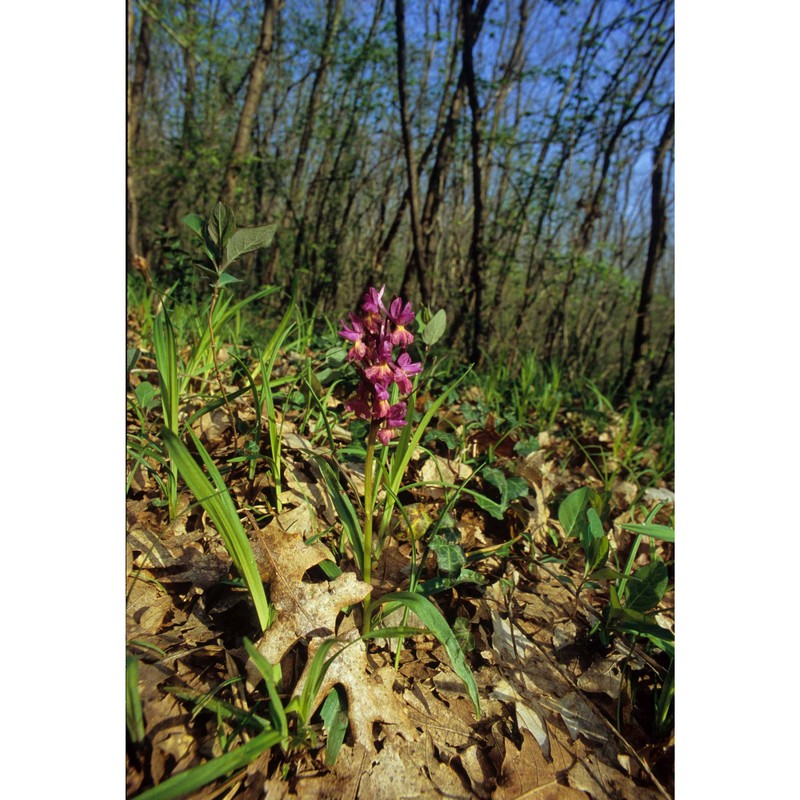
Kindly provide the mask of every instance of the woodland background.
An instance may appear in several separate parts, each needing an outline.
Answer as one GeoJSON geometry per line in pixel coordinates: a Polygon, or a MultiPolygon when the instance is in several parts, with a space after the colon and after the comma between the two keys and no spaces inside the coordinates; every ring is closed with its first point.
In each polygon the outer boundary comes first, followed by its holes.
{"type": "MultiPolygon", "coordinates": [[[[793,651],[783,615],[766,613],[761,604],[733,601],[725,586],[724,614],[706,587],[710,563],[724,574],[740,574],[741,557],[752,548],[752,515],[721,514],[719,499],[732,497],[730,470],[709,468],[708,452],[718,464],[735,463],[742,455],[741,425],[764,419],[763,392],[742,390],[742,377],[752,363],[760,374],[787,380],[798,284],[797,271],[787,269],[786,254],[793,251],[796,208],[790,194],[800,172],[796,149],[791,146],[797,108],[785,100],[797,71],[796,12],[784,3],[763,3],[757,11],[712,2],[680,6],[677,66],[681,164],[678,183],[679,351],[681,416],[678,450],[686,536],[681,572],[683,604],[697,611],[682,619],[680,787],[688,791],[726,793],[785,791],[794,753],[792,736],[741,736],[742,729],[775,730],[787,725],[786,704],[730,702],[744,687],[759,687],[764,665],[764,647],[739,647],[743,630],[758,631],[773,658],[788,661],[793,651]],[[708,637],[708,615],[714,613],[715,641],[731,642],[736,650],[735,667],[715,669],[710,654],[727,657],[708,637]],[[721,548],[719,537],[695,534],[725,528],[731,546],[721,548]],[[753,330],[768,330],[771,346],[767,348],[753,330]],[[737,770],[714,768],[735,762],[737,770]]],[[[9,604],[24,596],[28,613],[8,616],[7,640],[32,653],[41,646],[40,629],[30,619],[51,620],[53,598],[75,610],[92,609],[88,624],[124,640],[122,602],[97,604],[97,598],[119,596],[118,540],[107,533],[119,514],[120,474],[97,464],[118,463],[124,447],[117,380],[108,378],[108,364],[121,360],[122,343],[100,332],[118,331],[125,300],[119,264],[124,257],[124,204],[125,78],[119,63],[125,44],[125,7],[101,2],[88,4],[93,25],[78,25],[74,8],[58,3],[45,4],[50,25],[42,25],[42,5],[8,8],[0,60],[6,73],[27,76],[2,84],[7,107],[25,110],[26,123],[5,126],[6,190],[22,213],[6,250],[8,264],[38,263],[50,289],[37,303],[49,324],[28,325],[28,303],[11,303],[0,321],[7,340],[25,328],[25,346],[8,348],[6,374],[35,383],[43,374],[31,355],[53,351],[53,330],[67,331],[75,352],[100,357],[102,379],[92,381],[91,402],[83,391],[63,391],[59,413],[75,433],[95,430],[98,423],[118,438],[102,436],[103,446],[78,448],[68,456],[72,474],[91,476],[89,550],[57,524],[44,526],[46,557],[36,570],[49,592],[30,592],[30,570],[13,570],[3,583],[3,599],[9,604]],[[41,209],[65,209],[47,221],[51,239],[74,242],[78,216],[93,212],[93,247],[72,247],[66,262],[30,245],[42,241],[41,209]],[[91,572],[91,580],[64,581],[65,564],[76,574],[91,572]],[[96,289],[78,294],[75,283],[88,277],[96,289]],[[46,197],[32,174],[50,175],[46,197]],[[81,121],[59,127],[57,141],[52,136],[54,119],[81,121]],[[84,298],[81,315],[64,297],[84,298]]],[[[62,683],[80,688],[80,712],[69,719],[69,733],[47,750],[48,775],[80,783],[87,747],[93,751],[92,786],[118,790],[122,743],[99,730],[122,730],[124,709],[117,699],[123,673],[119,645],[85,648],[58,665],[62,683]],[[90,672],[93,691],[81,691],[90,672]]],[[[32,446],[30,425],[12,425],[8,450],[16,455],[9,530],[42,530],[30,513],[42,503],[41,456],[52,444],[53,426],[38,425],[32,446]]],[[[24,744],[41,737],[41,717],[32,713],[30,692],[14,692],[7,714],[15,728],[14,769],[5,771],[2,785],[29,792],[31,776],[41,775],[43,749],[24,744]]],[[[796,488],[789,462],[797,433],[770,439],[759,458],[770,466],[771,496],[792,496],[796,488]]],[[[790,558],[769,561],[773,603],[789,602],[794,566],[790,558]]],[[[47,498],[50,509],[75,509],[76,480],[47,481],[47,498]]],[[[782,503],[761,503],[759,529],[791,536],[782,503]]],[[[75,653],[75,625],[47,625],[50,652],[75,653]]],[[[49,385],[75,387],[76,359],[56,358],[48,364],[49,385]]],[[[52,394],[29,392],[24,403],[28,420],[53,420],[52,394]]],[[[29,687],[52,685],[52,660],[32,658],[24,664],[29,687]]],[[[16,268],[6,274],[7,297],[27,298],[31,291],[30,270],[16,268]]],[[[6,394],[7,416],[19,413],[18,393],[6,394]]],[[[9,681],[20,666],[13,660],[7,663],[9,681]]]]}
{"type": "Polygon", "coordinates": [[[130,269],[145,266],[161,288],[177,282],[175,291],[187,298],[200,285],[192,265],[197,256],[181,218],[191,211],[205,216],[218,199],[234,207],[238,225],[279,224],[275,246],[251,255],[239,271],[244,290],[299,279],[302,299],[319,312],[340,316],[355,306],[367,285],[380,285],[449,315],[448,341],[470,361],[511,359],[524,348],[561,365],[572,375],[589,375],[620,396],[638,387],[655,397],[672,397],[673,309],[674,8],[670,0],[319,0],[305,3],[150,0],[128,3],[127,248],[130,269]]]}

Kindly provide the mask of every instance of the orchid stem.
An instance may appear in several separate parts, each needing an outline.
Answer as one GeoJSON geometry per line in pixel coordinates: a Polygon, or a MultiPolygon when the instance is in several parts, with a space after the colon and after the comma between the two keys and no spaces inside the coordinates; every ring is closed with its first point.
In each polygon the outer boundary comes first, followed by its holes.
{"type": "MultiPolygon", "coordinates": [[[[374,477],[374,459],[375,445],[379,422],[371,421],[368,435],[365,462],[365,517],[363,533],[363,573],[362,577],[364,582],[371,585],[372,547],[372,534],[375,496],[374,477]]],[[[364,600],[363,634],[370,633],[370,612],[371,590],[364,600]]]]}

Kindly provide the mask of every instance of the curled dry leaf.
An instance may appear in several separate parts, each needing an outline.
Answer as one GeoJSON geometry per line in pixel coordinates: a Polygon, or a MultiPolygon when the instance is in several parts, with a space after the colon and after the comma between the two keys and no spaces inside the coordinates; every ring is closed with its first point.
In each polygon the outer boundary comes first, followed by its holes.
{"type": "Polygon", "coordinates": [[[288,467],[285,470],[285,476],[286,486],[295,494],[293,498],[282,495],[282,500],[290,500],[295,503],[309,504],[331,524],[337,519],[334,505],[324,480],[317,466],[310,463],[304,465],[304,469],[288,467]]]}

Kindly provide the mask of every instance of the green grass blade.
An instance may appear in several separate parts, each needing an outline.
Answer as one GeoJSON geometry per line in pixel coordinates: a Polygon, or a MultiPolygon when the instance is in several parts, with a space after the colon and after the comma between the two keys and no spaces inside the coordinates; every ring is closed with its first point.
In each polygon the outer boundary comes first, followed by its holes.
{"type": "Polygon", "coordinates": [[[281,740],[281,734],[277,731],[266,731],[245,744],[206,763],[190,769],[173,776],[154,787],[138,795],[135,800],[177,800],[184,797],[226,774],[245,767],[263,752],[278,744],[281,740]]]}
{"type": "Polygon", "coordinates": [[[390,603],[397,603],[410,609],[437,638],[445,648],[451,662],[452,668],[464,683],[475,710],[476,717],[480,718],[480,703],[477,685],[457,638],[448,624],[437,608],[426,598],[421,595],[407,592],[395,592],[382,596],[373,607],[390,603]]]}
{"type": "Polygon", "coordinates": [[[138,685],[138,669],[139,661],[136,656],[126,656],[126,724],[132,743],[138,743],[144,740],[145,734],[141,698],[138,685]]]}
{"type": "Polygon", "coordinates": [[[621,523],[620,527],[625,530],[665,541],[674,543],[675,539],[674,529],[668,526],[655,523],[643,524],[621,523]]]}
{"type": "Polygon", "coordinates": [[[312,454],[321,471],[326,483],[337,513],[351,544],[359,571],[363,576],[364,560],[363,533],[356,511],[329,463],[323,457],[312,454]]]}
{"type": "MultiPolygon", "coordinates": [[[[282,442],[281,431],[278,425],[272,389],[269,380],[272,373],[277,355],[282,345],[294,326],[288,324],[290,314],[293,310],[293,304],[285,315],[268,347],[271,352],[262,377],[262,395],[266,410],[268,432],[272,462],[272,470],[276,496],[276,507],[279,514],[281,510],[281,448],[282,442]]],[[[264,363],[262,359],[257,367],[262,367],[264,363]]],[[[254,378],[256,373],[254,369],[254,378]]]]}
{"type": "MultiPolygon", "coordinates": [[[[184,392],[190,380],[197,374],[202,374],[210,370],[212,366],[210,355],[210,334],[207,323],[198,330],[199,337],[187,364],[185,373],[182,380],[181,388],[184,392]]],[[[232,305],[230,296],[222,296],[215,309],[212,324],[215,335],[228,320],[252,302],[263,298],[279,290],[277,286],[267,286],[232,305]]]]}
{"type": "MultiPolygon", "coordinates": [[[[164,425],[175,435],[178,431],[178,414],[179,398],[178,365],[174,330],[165,306],[155,317],[153,331],[153,340],[164,421],[164,425]]],[[[174,463],[170,462],[168,466],[167,496],[170,519],[174,519],[177,513],[177,481],[178,477],[174,463]]]]}
{"type": "Polygon", "coordinates": [[[258,376],[262,363],[266,363],[268,367],[267,377],[271,372],[278,352],[287,335],[290,331],[289,325],[291,318],[296,312],[297,283],[295,280],[294,290],[287,309],[284,315],[266,346],[264,352],[258,362],[254,367],[253,372],[254,377],[258,376]]]}
{"type": "MultiPolygon", "coordinates": [[[[274,730],[271,721],[252,712],[243,709],[231,703],[211,697],[208,692],[200,692],[167,686],[163,690],[185,701],[195,705],[193,715],[200,710],[216,715],[221,719],[254,729],[257,734],[267,730],[274,730]]],[[[216,688],[222,688],[223,684],[216,688]]]]}
{"type": "Polygon", "coordinates": [[[169,452],[179,469],[189,488],[209,515],[217,528],[236,568],[244,580],[253,600],[262,630],[266,630],[273,620],[274,612],[268,602],[251,547],[243,528],[234,504],[219,472],[205,449],[196,437],[192,434],[193,441],[213,481],[212,485],[183,443],[175,434],[165,428],[161,434],[169,452]]]}
{"type": "Polygon", "coordinates": [[[283,740],[288,739],[288,726],[285,711],[278,695],[276,683],[276,670],[280,671],[280,665],[274,666],[260,653],[248,638],[244,637],[243,641],[246,651],[265,681],[270,700],[270,710],[274,725],[280,732],[283,740]]]}
{"type": "Polygon", "coordinates": [[[179,397],[177,357],[174,330],[165,306],[155,317],[153,332],[153,340],[165,426],[174,433],[178,432],[178,405],[179,397]]]}
{"type": "Polygon", "coordinates": [[[320,714],[327,733],[326,753],[325,757],[327,766],[334,766],[344,740],[349,723],[347,712],[347,695],[341,687],[335,686],[330,692],[320,708],[320,714]]]}
{"type": "MultiPolygon", "coordinates": [[[[343,643],[333,637],[321,643],[314,657],[300,696],[292,699],[286,710],[295,710],[298,714],[300,729],[304,728],[308,723],[313,712],[313,703],[322,686],[325,675],[331,663],[340,653],[343,647],[338,650],[333,656],[327,659],[327,654],[334,645],[343,643]]],[[[345,643],[344,647],[350,646],[345,643]]]]}

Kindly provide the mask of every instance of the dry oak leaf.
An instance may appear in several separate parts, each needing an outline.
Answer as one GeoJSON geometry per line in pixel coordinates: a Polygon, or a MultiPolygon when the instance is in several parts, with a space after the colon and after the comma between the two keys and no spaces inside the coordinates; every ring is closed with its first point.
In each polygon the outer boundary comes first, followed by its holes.
{"type": "MultiPolygon", "coordinates": [[[[374,722],[382,722],[393,726],[408,742],[418,738],[416,730],[408,717],[404,706],[393,689],[394,671],[391,666],[384,667],[375,674],[368,674],[365,643],[359,640],[358,631],[352,628],[341,637],[341,646],[334,645],[329,652],[328,658],[333,657],[313,705],[315,709],[338,683],[343,686],[347,695],[349,724],[355,741],[370,752],[375,752],[373,729],[374,722]]],[[[294,690],[294,695],[300,694],[307,679],[315,654],[322,643],[322,639],[314,639],[309,645],[307,665],[294,690]]]]}
{"type": "MultiPolygon", "coordinates": [[[[274,523],[258,533],[261,547],[254,548],[264,575],[270,584],[270,600],[276,611],[276,620],[255,646],[272,665],[279,663],[297,641],[304,640],[309,644],[306,667],[293,693],[301,693],[316,652],[323,641],[335,635],[337,618],[344,608],[360,603],[370,593],[370,586],[351,573],[343,573],[331,582],[311,583],[302,580],[307,570],[331,555],[328,549],[322,544],[307,545],[299,533],[287,533],[274,523]]],[[[344,636],[337,655],[331,662],[323,684],[314,704],[318,704],[336,684],[342,684],[348,696],[348,714],[355,741],[371,751],[374,747],[372,727],[376,721],[392,724],[408,739],[415,738],[416,732],[406,715],[402,704],[392,690],[392,678],[389,672],[383,684],[380,677],[368,675],[364,642],[358,641],[358,632],[352,629],[344,636]]],[[[258,683],[261,674],[250,661],[247,666],[247,680],[251,687],[258,683]]],[[[328,657],[337,653],[334,645],[328,657]]]]}
{"type": "MultiPolygon", "coordinates": [[[[316,637],[327,638],[335,633],[337,615],[345,608],[361,602],[370,591],[369,585],[360,581],[351,573],[343,573],[332,582],[311,583],[302,581],[306,571],[332,555],[322,543],[306,544],[301,534],[284,532],[274,521],[265,529],[258,531],[258,539],[253,548],[262,575],[270,584],[269,597],[277,618],[256,645],[260,653],[273,665],[278,664],[296,642],[316,637]]],[[[249,686],[255,686],[260,679],[260,673],[252,662],[248,662],[247,677],[249,686]]]]}

